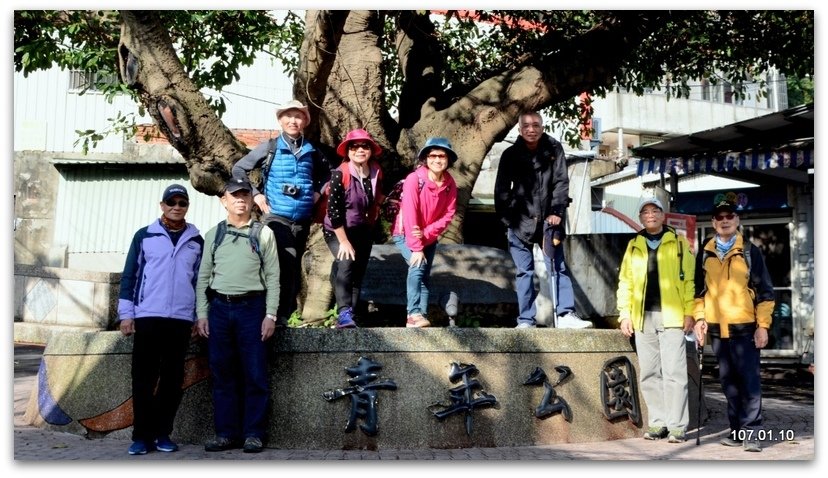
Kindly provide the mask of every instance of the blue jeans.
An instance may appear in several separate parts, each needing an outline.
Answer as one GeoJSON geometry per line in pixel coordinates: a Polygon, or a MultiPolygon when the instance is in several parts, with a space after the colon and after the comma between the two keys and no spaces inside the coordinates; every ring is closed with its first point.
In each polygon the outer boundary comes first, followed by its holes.
{"type": "MultiPolygon", "coordinates": [[[[409,266],[407,276],[406,286],[407,290],[407,315],[418,314],[427,315],[429,296],[430,274],[436,250],[437,244],[436,242],[422,249],[426,260],[417,267],[409,266]]],[[[394,235],[393,239],[398,248],[399,248],[406,263],[410,263],[412,252],[405,242],[404,236],[400,235],[394,235]]]]}
{"type": "MultiPolygon", "coordinates": [[[[534,244],[524,242],[515,235],[511,229],[507,229],[507,236],[510,252],[516,267],[516,288],[519,311],[518,323],[526,322],[531,324],[535,324],[536,309],[535,302],[537,295],[534,277],[535,271],[533,249],[534,244]]],[[[561,316],[574,311],[574,292],[571,280],[564,258],[563,244],[553,248],[555,266],[553,270],[551,258],[544,255],[544,259],[550,278],[548,285],[550,289],[550,297],[557,298],[556,309],[557,315],[561,316]],[[555,270],[557,270],[557,280],[552,280],[555,270]],[[557,291],[552,289],[557,283],[557,291]]]]}
{"type": "Polygon", "coordinates": [[[209,362],[213,384],[214,420],[217,436],[237,440],[249,437],[265,438],[269,397],[268,366],[266,344],[261,339],[261,329],[265,314],[265,295],[230,303],[215,298],[210,301],[208,350],[209,362]]]}

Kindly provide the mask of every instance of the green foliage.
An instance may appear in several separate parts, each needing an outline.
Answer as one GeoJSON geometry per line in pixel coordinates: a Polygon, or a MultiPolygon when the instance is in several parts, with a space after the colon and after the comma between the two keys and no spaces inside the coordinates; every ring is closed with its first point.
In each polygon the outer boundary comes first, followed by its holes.
{"type": "Polygon", "coordinates": [[[294,328],[305,328],[309,327],[314,328],[330,328],[334,326],[337,320],[338,315],[335,306],[327,311],[321,322],[306,323],[301,316],[301,312],[299,310],[295,310],[288,319],[288,326],[294,328]]]}
{"type": "Polygon", "coordinates": [[[470,328],[480,328],[483,319],[480,315],[472,314],[460,313],[455,319],[455,325],[459,327],[470,328]]]}
{"type": "Polygon", "coordinates": [[[137,129],[135,115],[131,113],[125,115],[119,111],[115,117],[107,118],[109,126],[102,131],[89,129],[85,130],[75,130],[78,137],[74,143],[74,147],[80,145],[84,154],[88,153],[90,147],[94,148],[101,141],[111,134],[122,134],[125,140],[135,137],[137,129]]]}
{"type": "MultiPolygon", "coordinates": [[[[577,145],[580,124],[590,117],[572,100],[580,91],[598,97],[613,89],[642,94],[649,90],[662,91],[668,97],[687,97],[698,80],[705,78],[712,84],[731,83],[737,98],[743,97],[750,81],[766,86],[761,74],[773,67],[790,78],[814,78],[814,10],[676,10],[672,11],[622,10],[476,10],[473,16],[461,11],[450,10],[434,21],[443,92],[437,103],[448,104],[472,90],[483,81],[527,67],[538,67],[546,74],[554,74],[555,65],[546,64],[549,58],[562,58],[574,74],[569,78],[557,78],[555,88],[576,94],[559,96],[544,108],[547,116],[570,127],[564,141],[577,145]],[[630,30],[646,24],[646,37],[619,56],[612,55],[580,64],[582,50],[596,46],[612,50],[613,45],[602,45],[600,32],[620,22],[630,30]],[[658,21],[647,21],[658,15],[658,21]]],[[[219,116],[227,108],[220,92],[239,78],[239,69],[252,63],[258,52],[267,52],[291,74],[296,74],[305,20],[294,11],[220,10],[163,10],[158,12],[187,72],[199,88],[210,88],[220,93],[209,101],[219,116]]],[[[53,66],[103,73],[117,73],[116,52],[120,26],[117,11],[37,11],[17,10],[14,14],[15,31],[14,68],[26,74],[53,66]]],[[[380,11],[385,30],[382,41],[385,91],[388,106],[393,109],[399,103],[402,81],[396,42],[395,20],[400,11],[380,11]]],[[[131,92],[120,85],[100,85],[108,97],[131,92]]],[[[802,99],[812,98],[813,82],[794,90],[803,92],[802,99]]]]}
{"type": "Polygon", "coordinates": [[[788,90],[788,104],[792,106],[810,103],[814,103],[814,82],[812,77],[798,78],[790,77],[786,79],[788,90]]]}

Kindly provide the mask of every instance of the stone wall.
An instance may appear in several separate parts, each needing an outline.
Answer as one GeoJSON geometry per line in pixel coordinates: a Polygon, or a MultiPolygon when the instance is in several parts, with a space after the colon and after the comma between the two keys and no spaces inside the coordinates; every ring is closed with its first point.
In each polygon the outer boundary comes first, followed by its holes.
{"type": "Polygon", "coordinates": [[[56,206],[58,186],[60,177],[48,154],[40,152],[27,151],[14,153],[14,213],[15,217],[14,230],[14,263],[61,266],[65,265],[65,253],[61,254],[62,249],[53,249],[54,223],[54,213],[56,206]]]}
{"type": "MultiPolygon", "coordinates": [[[[637,394],[640,415],[636,424],[626,416],[606,419],[606,398],[600,383],[606,361],[628,357],[634,370],[638,363],[628,340],[616,331],[606,330],[407,328],[365,328],[340,331],[325,329],[289,329],[277,332],[272,342],[271,378],[272,391],[267,446],[285,449],[363,449],[488,447],[598,441],[640,436],[647,411],[637,394]],[[392,381],[396,389],[377,389],[377,433],[371,437],[358,427],[367,423],[358,419],[354,432],[345,430],[351,411],[350,395],[328,402],[322,393],[349,388],[347,368],[356,366],[361,356],[380,364],[377,382],[392,381]],[[478,399],[483,391],[496,399],[495,407],[478,406],[467,416],[462,412],[438,420],[434,413],[462,403],[452,402],[449,390],[464,384],[448,380],[452,363],[475,365],[480,388],[471,390],[478,399]],[[537,386],[523,385],[537,367],[542,368],[557,397],[567,403],[571,416],[559,411],[541,419],[534,414],[546,391],[541,381],[537,386]],[[572,374],[558,385],[558,366],[568,366],[572,374]]],[[[29,424],[93,437],[108,434],[129,439],[131,431],[132,409],[130,378],[131,340],[116,332],[56,333],[45,350],[39,378],[25,417],[29,424]]],[[[188,356],[184,398],[175,425],[173,440],[198,444],[213,434],[210,386],[203,341],[195,338],[188,356]]]]}
{"type": "Polygon", "coordinates": [[[23,343],[46,344],[54,331],[83,329],[90,330],[112,330],[117,320],[117,301],[121,274],[75,270],[71,269],[15,264],[14,271],[14,341],[23,343]]]}

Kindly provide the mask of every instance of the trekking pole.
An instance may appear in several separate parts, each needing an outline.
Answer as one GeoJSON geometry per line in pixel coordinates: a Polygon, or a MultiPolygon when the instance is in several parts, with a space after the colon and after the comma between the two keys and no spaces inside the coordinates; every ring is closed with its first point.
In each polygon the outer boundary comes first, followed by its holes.
{"type": "Polygon", "coordinates": [[[550,233],[544,234],[542,248],[545,255],[550,258],[551,270],[548,271],[550,277],[552,306],[552,324],[553,328],[557,328],[557,307],[558,303],[557,296],[558,292],[557,288],[558,284],[558,274],[555,262],[555,247],[560,246],[560,240],[552,228],[549,228],[550,233]]]}
{"type": "Polygon", "coordinates": [[[696,344],[699,363],[698,398],[697,425],[697,429],[696,446],[700,445],[701,422],[702,406],[702,399],[703,401],[702,392],[702,381],[703,359],[703,345],[701,345],[697,342],[696,344]]]}

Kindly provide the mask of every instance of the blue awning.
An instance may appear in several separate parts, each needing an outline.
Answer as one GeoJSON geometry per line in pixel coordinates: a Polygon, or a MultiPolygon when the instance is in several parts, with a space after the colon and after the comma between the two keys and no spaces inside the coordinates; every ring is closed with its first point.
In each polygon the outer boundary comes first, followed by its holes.
{"type": "Polygon", "coordinates": [[[810,149],[789,149],[777,151],[729,153],[689,158],[642,158],[638,160],[637,172],[638,176],[653,173],[675,174],[679,175],[690,174],[719,173],[743,170],[768,170],[778,168],[793,168],[800,169],[813,167],[813,160],[814,150],[810,149]]]}

